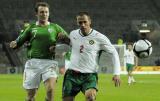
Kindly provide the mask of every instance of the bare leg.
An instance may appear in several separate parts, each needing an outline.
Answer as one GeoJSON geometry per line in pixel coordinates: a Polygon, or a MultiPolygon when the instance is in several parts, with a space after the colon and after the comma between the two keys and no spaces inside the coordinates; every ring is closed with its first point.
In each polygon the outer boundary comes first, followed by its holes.
{"type": "Polygon", "coordinates": [[[48,79],[44,82],[46,90],[46,99],[44,100],[49,101],[54,101],[54,91],[56,82],[56,78],[52,77],[48,79]]]}
{"type": "Polygon", "coordinates": [[[26,101],[35,101],[35,97],[34,99],[37,89],[28,89],[26,90],[27,92],[27,96],[26,101]]]}
{"type": "Polygon", "coordinates": [[[132,81],[133,75],[132,76],[132,71],[129,71],[128,74],[128,84],[130,85],[132,81]]]}

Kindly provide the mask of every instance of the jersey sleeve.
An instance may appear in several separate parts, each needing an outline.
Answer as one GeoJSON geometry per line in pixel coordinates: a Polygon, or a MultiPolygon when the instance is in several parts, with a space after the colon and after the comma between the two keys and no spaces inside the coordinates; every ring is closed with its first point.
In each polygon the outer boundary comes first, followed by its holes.
{"type": "Polygon", "coordinates": [[[105,36],[104,36],[102,37],[101,38],[101,44],[100,45],[101,49],[105,51],[110,58],[112,62],[113,66],[113,70],[114,68],[113,73],[115,75],[120,75],[120,70],[121,72],[120,66],[120,62],[118,53],[115,48],[111,43],[109,39],[105,36]]]}
{"type": "Polygon", "coordinates": [[[17,48],[21,46],[27,41],[29,40],[30,32],[30,30],[31,26],[29,26],[23,31],[22,31],[16,40],[17,44],[17,48]]]}
{"type": "Polygon", "coordinates": [[[56,25],[58,34],[57,32],[57,36],[60,36],[58,37],[57,37],[60,42],[64,43],[69,45],[70,43],[69,35],[62,27],[57,24],[56,25]],[[60,35],[61,36],[58,35],[59,33],[60,35]]]}
{"type": "Polygon", "coordinates": [[[62,33],[64,35],[68,37],[68,33],[60,26],[57,24],[56,23],[58,33],[62,33]]]}

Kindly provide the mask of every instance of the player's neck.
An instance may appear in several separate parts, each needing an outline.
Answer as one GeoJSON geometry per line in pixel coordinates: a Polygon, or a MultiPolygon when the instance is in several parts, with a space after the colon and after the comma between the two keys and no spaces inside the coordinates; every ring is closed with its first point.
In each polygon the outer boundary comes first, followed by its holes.
{"type": "Polygon", "coordinates": [[[90,28],[91,29],[81,30],[81,34],[83,34],[85,36],[89,35],[91,33],[92,29],[90,28]]]}
{"type": "Polygon", "coordinates": [[[132,51],[132,49],[129,49],[127,50],[132,51]]]}
{"type": "Polygon", "coordinates": [[[48,21],[37,21],[36,24],[37,25],[43,26],[48,25],[51,23],[48,21]]]}

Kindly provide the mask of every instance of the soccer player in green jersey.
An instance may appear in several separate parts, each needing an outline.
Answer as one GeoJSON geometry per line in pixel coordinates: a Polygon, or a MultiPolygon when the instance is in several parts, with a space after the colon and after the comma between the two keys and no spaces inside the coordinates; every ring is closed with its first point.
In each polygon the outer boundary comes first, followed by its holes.
{"type": "Polygon", "coordinates": [[[48,17],[49,19],[49,5],[45,2],[38,2],[35,7],[35,10],[37,18],[38,19],[36,23],[30,24],[16,40],[11,42],[10,45],[11,48],[18,48],[23,45],[26,41],[28,41],[30,45],[27,48],[27,55],[28,59],[25,65],[23,81],[23,86],[26,90],[27,92],[27,96],[26,101],[35,101],[35,96],[41,80],[43,81],[46,89],[46,96],[45,100],[48,101],[53,101],[54,98],[53,98],[56,80],[57,78],[58,65],[57,61],[54,61],[55,55],[55,46],[58,39],[66,38],[67,34],[63,29],[63,28],[58,25],[54,23],[49,22],[48,17]]]}
{"type": "Polygon", "coordinates": [[[80,12],[76,17],[78,26],[81,27],[70,32],[69,36],[71,45],[72,46],[71,53],[70,62],[68,68],[68,69],[65,74],[63,84],[63,101],[74,101],[76,95],[81,91],[85,95],[86,101],[95,101],[97,90],[97,86],[98,78],[97,74],[98,70],[98,61],[99,52],[103,50],[104,51],[109,55],[111,60],[112,60],[114,70],[113,75],[113,79],[115,86],[119,86],[120,84],[120,76],[119,78],[120,72],[120,65],[119,56],[116,50],[107,37],[99,32],[91,28],[91,20],[90,15],[86,12],[80,12]]]}

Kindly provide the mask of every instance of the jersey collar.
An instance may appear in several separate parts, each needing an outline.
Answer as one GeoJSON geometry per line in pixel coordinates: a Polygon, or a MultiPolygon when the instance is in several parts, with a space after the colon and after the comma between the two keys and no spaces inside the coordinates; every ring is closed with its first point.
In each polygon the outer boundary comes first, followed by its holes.
{"type": "MultiPolygon", "coordinates": [[[[79,34],[83,37],[84,37],[86,36],[82,34],[80,28],[79,30],[79,34]]],[[[93,32],[93,28],[92,30],[91,28],[87,36],[91,34],[93,32]]]]}

